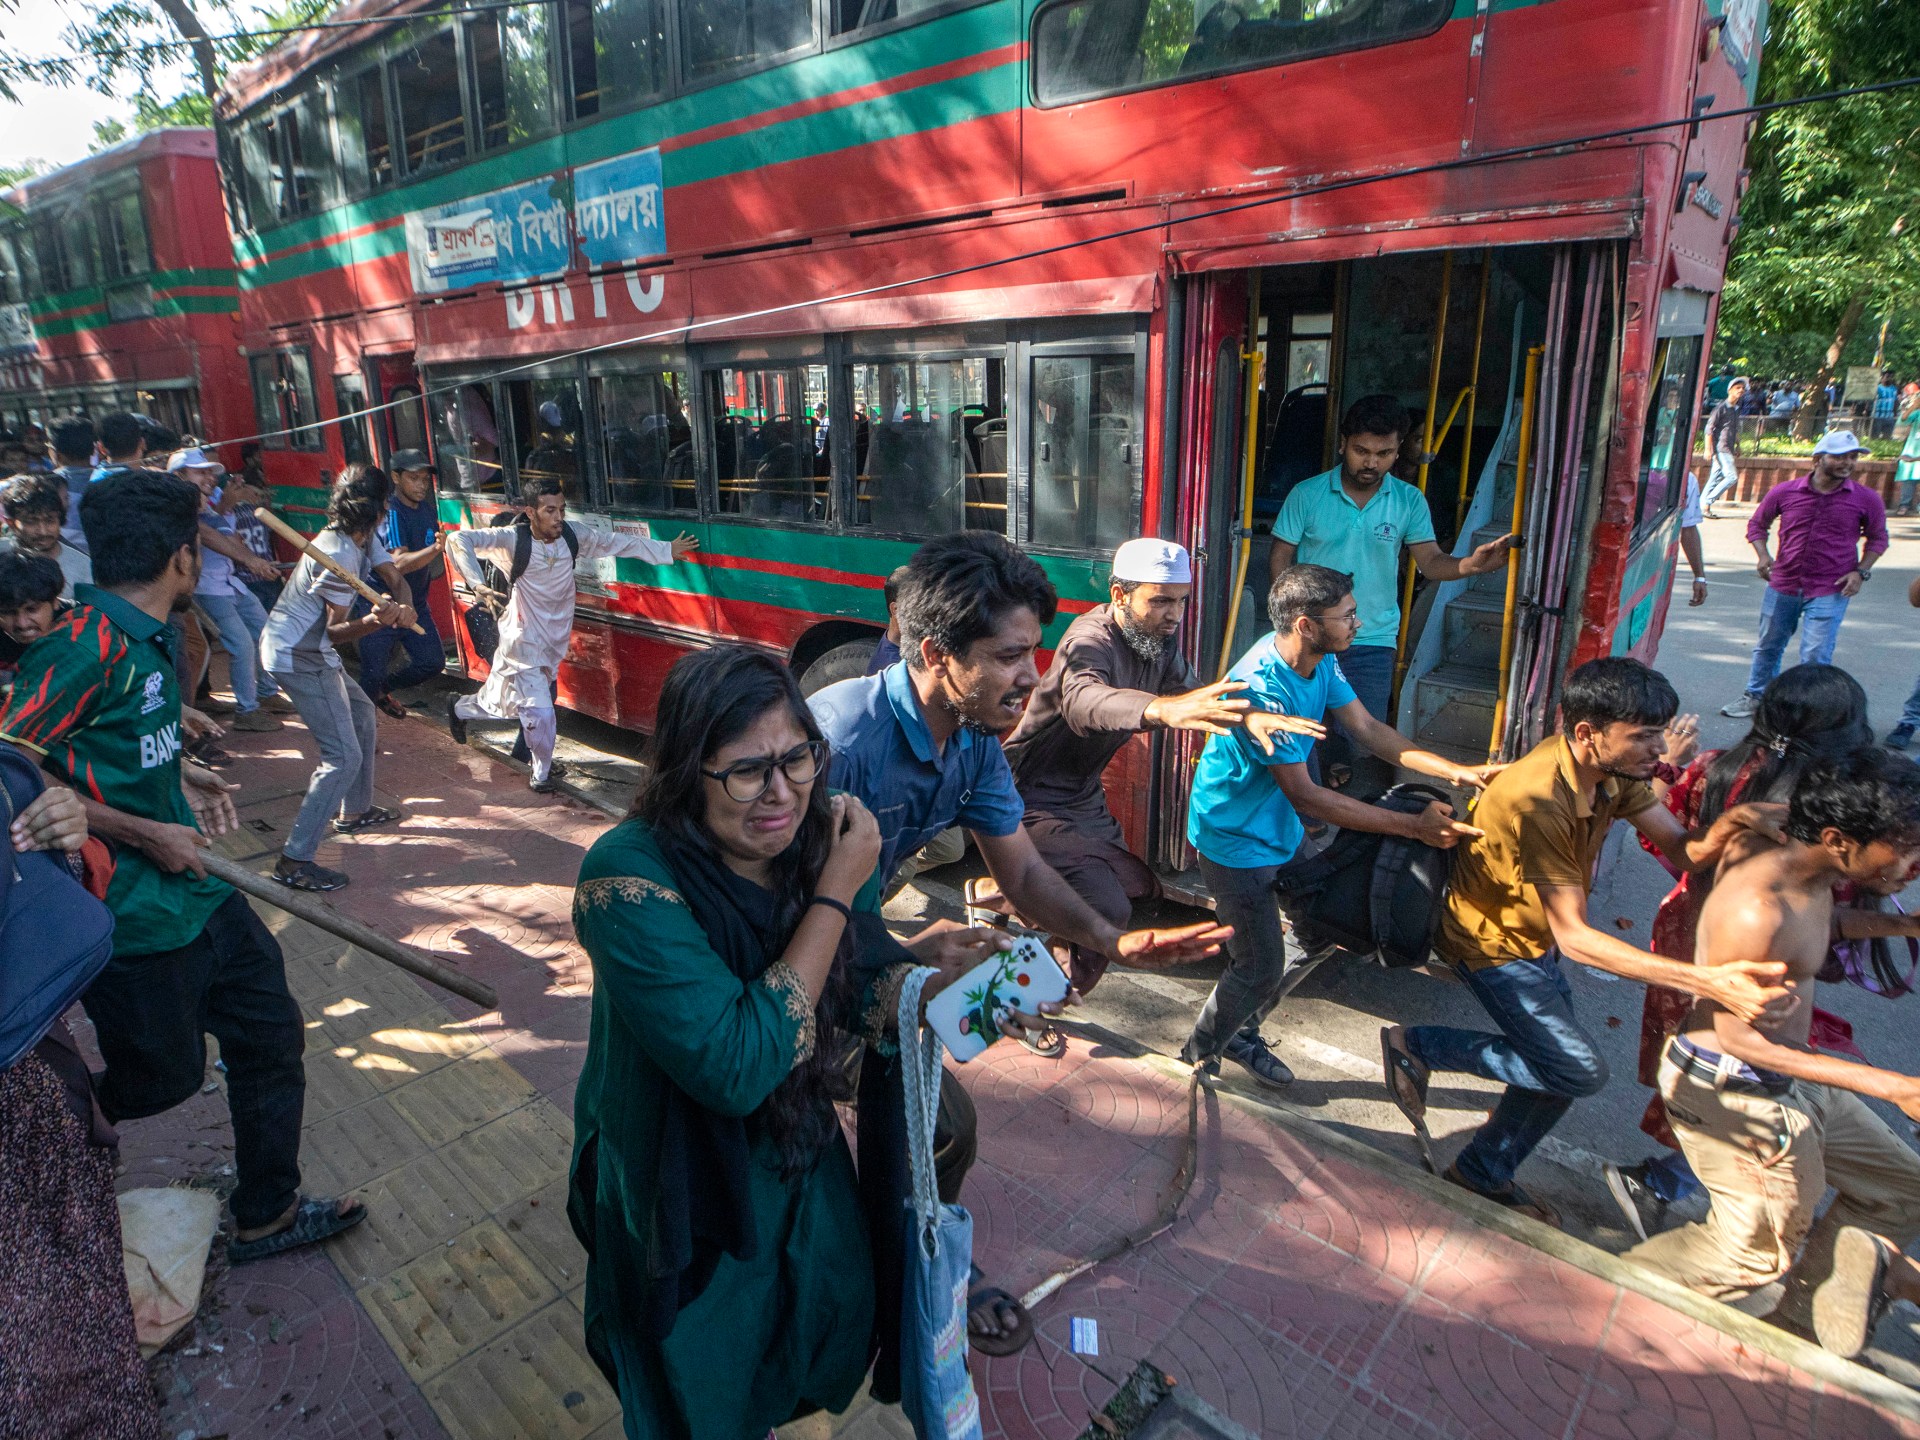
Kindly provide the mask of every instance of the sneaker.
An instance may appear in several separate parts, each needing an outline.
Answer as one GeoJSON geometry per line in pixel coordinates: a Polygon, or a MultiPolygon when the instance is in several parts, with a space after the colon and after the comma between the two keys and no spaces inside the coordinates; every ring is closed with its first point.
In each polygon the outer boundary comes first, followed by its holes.
{"type": "Polygon", "coordinates": [[[1622,1166],[1609,1162],[1603,1166],[1603,1174],[1610,1194],[1639,1241],[1644,1242],[1667,1227],[1668,1204],[1653,1193],[1646,1183],[1647,1165],[1643,1163],[1622,1166]]]}
{"type": "Polygon", "coordinates": [[[277,731],[283,728],[283,721],[260,708],[249,711],[237,713],[229,722],[228,728],[235,731],[263,733],[277,731]]]}
{"type": "Polygon", "coordinates": [[[449,733],[456,744],[464,745],[468,743],[467,721],[457,713],[457,699],[449,699],[447,717],[449,733]]]}
{"type": "Polygon", "coordinates": [[[1740,719],[1749,718],[1754,715],[1758,697],[1751,694],[1743,694],[1738,700],[1721,708],[1719,713],[1724,717],[1740,719]]]}
{"type": "Polygon", "coordinates": [[[1915,732],[1915,725],[1902,722],[1891,729],[1884,739],[1885,746],[1891,749],[1902,751],[1907,750],[1915,732]]]}
{"type": "Polygon", "coordinates": [[[1223,1057],[1243,1066],[1257,1082],[1269,1088],[1281,1089],[1291,1085],[1295,1078],[1293,1072],[1276,1056],[1257,1033],[1251,1034],[1243,1030],[1228,1041],[1223,1052],[1223,1057]]]}
{"type": "Polygon", "coordinates": [[[1821,1347],[1848,1360],[1864,1351],[1889,1303],[1884,1286],[1886,1271],[1900,1253],[1890,1242],[1866,1230],[1851,1226],[1841,1229],[1836,1241],[1832,1275],[1816,1289],[1812,1301],[1813,1329],[1821,1347]]]}
{"type": "Polygon", "coordinates": [[[1445,1171],[1442,1178],[1454,1185],[1513,1212],[1557,1229],[1561,1227],[1560,1217],[1552,1207],[1535,1199],[1517,1184],[1511,1183],[1503,1190],[1492,1192],[1480,1189],[1468,1181],[1461,1173],[1456,1164],[1445,1171]]]}
{"type": "Polygon", "coordinates": [[[279,691],[261,696],[260,708],[279,715],[296,713],[296,707],[289,697],[279,691]]]}
{"type": "Polygon", "coordinates": [[[234,702],[207,695],[200,697],[196,707],[211,716],[227,716],[237,713],[237,707],[234,702]]]}

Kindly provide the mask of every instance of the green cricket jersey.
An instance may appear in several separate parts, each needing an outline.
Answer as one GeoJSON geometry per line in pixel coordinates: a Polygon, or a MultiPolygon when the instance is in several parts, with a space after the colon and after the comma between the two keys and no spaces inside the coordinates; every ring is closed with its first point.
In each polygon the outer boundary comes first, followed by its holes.
{"type": "MultiPolygon", "coordinates": [[[[76,586],[74,605],[47,634],[28,647],[19,664],[11,699],[0,721],[0,735],[41,755],[46,767],[84,795],[126,813],[161,822],[198,827],[180,787],[180,703],[167,626],[116,595],[86,584],[76,586]]],[[[122,845],[106,900],[115,917],[115,957],[169,951],[191,942],[232,889],[216,878],[162,872],[137,848],[122,845]]]]}

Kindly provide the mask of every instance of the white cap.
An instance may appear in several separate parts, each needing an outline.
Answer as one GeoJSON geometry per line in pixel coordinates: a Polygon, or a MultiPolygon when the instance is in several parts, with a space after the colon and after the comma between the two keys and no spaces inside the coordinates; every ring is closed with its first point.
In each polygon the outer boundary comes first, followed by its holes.
{"type": "Polygon", "coordinates": [[[1847,455],[1864,452],[1866,448],[1858,439],[1855,433],[1849,430],[1834,430],[1825,434],[1815,445],[1813,451],[1813,455],[1847,455]]]}
{"type": "Polygon", "coordinates": [[[1112,574],[1116,580],[1157,584],[1192,584],[1192,571],[1188,552],[1178,544],[1155,538],[1140,538],[1126,542],[1117,549],[1113,557],[1112,574]]]}
{"type": "Polygon", "coordinates": [[[225,467],[219,462],[205,455],[202,449],[196,447],[179,450],[173,453],[168,462],[167,469],[171,472],[177,472],[184,469],[211,469],[217,474],[225,474],[225,467]]]}

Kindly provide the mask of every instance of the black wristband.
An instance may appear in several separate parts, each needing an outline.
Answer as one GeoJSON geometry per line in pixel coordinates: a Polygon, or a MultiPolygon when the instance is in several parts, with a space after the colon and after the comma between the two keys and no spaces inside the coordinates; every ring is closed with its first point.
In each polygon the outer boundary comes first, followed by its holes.
{"type": "Polygon", "coordinates": [[[849,906],[831,897],[823,895],[815,895],[808,902],[809,907],[816,905],[825,906],[836,911],[850,924],[853,918],[853,913],[849,906]]]}

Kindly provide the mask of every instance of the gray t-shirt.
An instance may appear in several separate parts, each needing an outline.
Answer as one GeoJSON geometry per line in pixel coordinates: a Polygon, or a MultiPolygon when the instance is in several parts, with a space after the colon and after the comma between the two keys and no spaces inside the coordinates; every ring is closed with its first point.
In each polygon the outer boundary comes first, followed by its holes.
{"type": "MultiPolygon", "coordinates": [[[[326,605],[351,605],[357,597],[353,588],[309,555],[303,555],[286,581],[261,637],[261,662],[267,670],[280,673],[316,671],[341,667],[341,659],[326,635],[326,605]]],[[[366,581],[376,566],[387,563],[391,557],[376,534],[363,547],[329,526],[313,539],[313,544],[351,573],[366,581]]]]}

